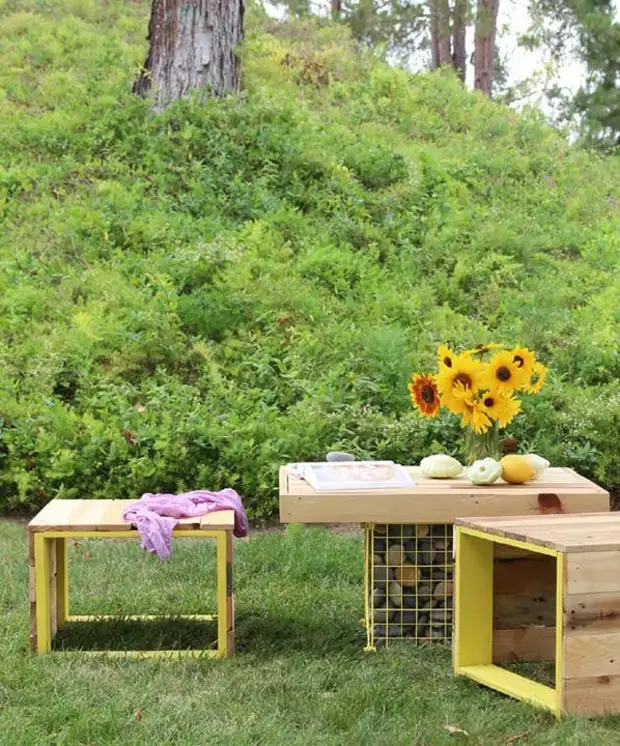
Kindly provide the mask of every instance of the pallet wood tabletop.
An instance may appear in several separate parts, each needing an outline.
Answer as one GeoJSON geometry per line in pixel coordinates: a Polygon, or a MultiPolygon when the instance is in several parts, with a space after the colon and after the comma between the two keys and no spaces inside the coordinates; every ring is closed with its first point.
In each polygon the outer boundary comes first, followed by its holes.
{"type": "MultiPolygon", "coordinates": [[[[56,531],[118,531],[131,530],[131,525],[122,519],[122,511],[136,500],[115,499],[97,500],[81,499],[52,499],[28,524],[29,530],[33,532],[56,531]]],[[[234,512],[230,510],[221,510],[202,516],[180,519],[174,531],[219,529],[230,530],[234,529],[234,512]]]]}
{"type": "Polygon", "coordinates": [[[280,470],[280,521],[284,523],[449,523],[459,516],[520,515],[538,515],[550,513],[576,513],[609,511],[609,493],[570,468],[549,468],[538,478],[522,485],[513,485],[500,481],[488,486],[473,485],[464,475],[451,479],[431,479],[424,476],[418,467],[408,466],[407,471],[415,483],[412,487],[355,491],[318,491],[283,466],[280,470]]]}
{"type": "Polygon", "coordinates": [[[620,514],[612,512],[606,513],[584,513],[576,515],[559,514],[536,517],[518,516],[508,518],[504,517],[474,518],[460,518],[455,521],[455,525],[471,529],[494,536],[515,540],[564,552],[594,552],[620,550],[620,514]]]}

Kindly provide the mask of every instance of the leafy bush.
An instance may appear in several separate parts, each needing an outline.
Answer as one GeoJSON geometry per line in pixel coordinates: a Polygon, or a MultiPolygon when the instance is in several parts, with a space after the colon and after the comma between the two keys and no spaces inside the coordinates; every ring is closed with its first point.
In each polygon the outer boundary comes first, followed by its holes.
{"type": "Polygon", "coordinates": [[[619,162],[571,148],[532,113],[521,116],[466,91],[449,75],[407,75],[359,51],[338,26],[272,25],[268,34],[250,17],[244,63],[246,92],[224,101],[182,101],[157,117],[129,89],[145,50],[147,4],[88,0],[9,0],[0,7],[0,221],[0,506],[36,508],[52,497],[132,497],[148,491],[235,486],[255,519],[268,519],[277,508],[277,467],[288,460],[321,458],[329,448],[348,448],[360,456],[412,462],[433,450],[458,453],[461,437],[455,421],[422,422],[411,410],[406,385],[411,371],[430,366],[437,343],[460,341],[468,346],[492,339],[531,345],[552,370],[549,386],[515,422],[511,433],[558,464],[569,464],[610,487],[620,486],[620,464],[616,443],[620,424],[619,259],[619,162]]]}

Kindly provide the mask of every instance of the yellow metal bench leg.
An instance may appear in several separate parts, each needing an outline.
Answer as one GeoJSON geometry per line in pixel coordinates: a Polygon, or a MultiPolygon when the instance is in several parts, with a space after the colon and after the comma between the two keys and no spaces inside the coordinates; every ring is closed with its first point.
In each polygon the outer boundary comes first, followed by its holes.
{"type": "Polygon", "coordinates": [[[51,651],[52,635],[52,619],[50,599],[50,572],[51,568],[50,557],[50,541],[45,538],[44,534],[36,533],[34,539],[35,585],[36,641],[36,652],[43,653],[51,651]]]}
{"type": "Polygon", "coordinates": [[[233,563],[233,541],[232,532],[226,531],[226,550],[227,572],[226,597],[227,613],[227,657],[231,657],[234,653],[235,642],[234,640],[235,636],[234,627],[235,623],[234,604],[233,577],[232,573],[233,563]]]}
{"type": "Polygon", "coordinates": [[[465,534],[457,526],[456,531],[456,559],[454,601],[455,608],[454,651],[454,666],[457,673],[464,666],[492,664],[493,625],[493,543],[465,534]]]}
{"type": "Polygon", "coordinates": [[[59,630],[66,622],[69,615],[69,587],[68,564],[68,546],[66,538],[58,538],[55,540],[56,548],[56,561],[57,583],[56,593],[57,605],[57,626],[59,630]]]}

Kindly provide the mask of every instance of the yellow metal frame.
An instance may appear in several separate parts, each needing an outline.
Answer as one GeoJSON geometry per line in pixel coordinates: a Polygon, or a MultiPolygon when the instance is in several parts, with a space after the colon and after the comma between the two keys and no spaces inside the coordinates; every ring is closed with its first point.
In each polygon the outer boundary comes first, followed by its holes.
{"type": "Polygon", "coordinates": [[[465,527],[456,526],[456,554],[454,600],[455,618],[453,658],[454,672],[508,695],[528,702],[533,705],[549,710],[559,717],[562,710],[562,629],[563,621],[562,600],[564,577],[564,555],[556,550],[489,534],[465,527]],[[536,553],[548,555],[556,558],[556,620],[555,687],[545,686],[493,664],[493,544],[503,544],[536,553]]]}
{"type": "MultiPolygon", "coordinates": [[[[51,602],[51,553],[56,552],[56,626],[59,630],[67,622],[88,622],[104,619],[155,620],[169,617],[162,615],[138,615],[130,616],[108,615],[84,615],[70,616],[69,610],[68,540],[82,538],[111,539],[137,539],[137,531],[128,529],[119,531],[51,531],[34,533],[34,560],[35,574],[34,585],[36,613],[36,653],[50,653],[55,632],[52,625],[53,613],[51,602]]],[[[89,656],[105,655],[115,657],[180,659],[185,658],[222,658],[232,656],[234,643],[234,613],[232,589],[232,536],[229,530],[179,530],[172,535],[176,538],[216,538],[217,558],[217,615],[176,615],[176,619],[217,621],[217,649],[178,650],[78,651],[89,656]]],[[[78,652],[65,650],[53,652],[69,653],[78,652]]]]}

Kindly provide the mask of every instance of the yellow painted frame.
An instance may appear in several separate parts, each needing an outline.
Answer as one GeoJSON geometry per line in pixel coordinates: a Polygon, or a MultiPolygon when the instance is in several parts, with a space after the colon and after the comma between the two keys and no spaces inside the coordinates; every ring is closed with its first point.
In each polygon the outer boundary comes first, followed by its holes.
{"type": "MultiPolygon", "coordinates": [[[[168,617],[161,615],[135,615],[126,617],[115,615],[84,615],[70,616],[69,608],[68,540],[81,538],[118,539],[137,538],[136,530],[127,529],[118,531],[56,531],[34,532],[35,596],[36,609],[37,653],[52,653],[52,614],[50,588],[51,552],[56,552],[56,567],[57,627],[61,628],[66,622],[88,622],[100,619],[154,620],[168,617]]],[[[232,593],[232,539],[230,531],[219,529],[194,530],[196,529],[174,531],[174,538],[216,538],[217,564],[217,615],[176,615],[178,619],[218,620],[217,649],[176,650],[78,651],[89,656],[104,655],[114,657],[179,659],[188,658],[228,658],[233,652],[234,616],[232,593]],[[229,639],[229,627],[233,632],[229,639]]],[[[70,654],[77,651],[55,651],[55,653],[70,654]]]]}
{"type": "Polygon", "coordinates": [[[453,668],[455,674],[464,676],[512,697],[526,701],[533,705],[549,710],[559,717],[562,710],[562,648],[564,555],[556,550],[504,537],[488,534],[471,528],[456,526],[456,550],[454,604],[455,613],[454,624],[453,668]],[[556,628],[555,687],[545,686],[493,664],[493,544],[503,544],[556,558],[556,628]]]}

